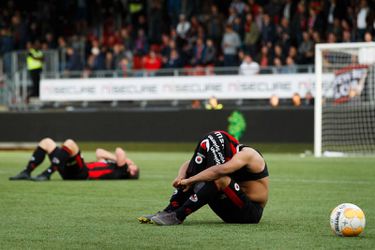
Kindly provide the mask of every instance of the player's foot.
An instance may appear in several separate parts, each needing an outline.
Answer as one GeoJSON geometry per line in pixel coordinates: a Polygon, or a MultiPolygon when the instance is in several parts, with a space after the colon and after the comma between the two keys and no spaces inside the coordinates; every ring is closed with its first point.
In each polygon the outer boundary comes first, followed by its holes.
{"type": "Polygon", "coordinates": [[[160,214],[167,213],[166,211],[160,211],[154,214],[144,215],[138,218],[138,221],[143,224],[151,224],[153,223],[151,219],[153,217],[160,214]]]}
{"type": "Polygon", "coordinates": [[[48,181],[50,180],[50,176],[42,174],[39,175],[35,177],[32,177],[31,180],[36,181],[48,181]]]}
{"type": "Polygon", "coordinates": [[[183,223],[177,217],[175,212],[170,212],[168,213],[158,214],[152,217],[151,220],[154,223],[158,225],[177,225],[183,223]]]}
{"type": "Polygon", "coordinates": [[[9,180],[30,180],[31,176],[30,177],[30,173],[25,170],[21,172],[15,176],[9,177],[9,180]]]}

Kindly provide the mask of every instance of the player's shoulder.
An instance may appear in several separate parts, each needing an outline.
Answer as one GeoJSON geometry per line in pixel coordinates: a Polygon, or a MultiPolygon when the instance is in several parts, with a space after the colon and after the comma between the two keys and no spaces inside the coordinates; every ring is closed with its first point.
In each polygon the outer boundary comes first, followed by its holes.
{"type": "Polygon", "coordinates": [[[262,158],[263,160],[263,156],[260,151],[252,147],[248,146],[242,146],[242,147],[239,153],[240,153],[245,156],[252,159],[257,158],[262,158]]]}
{"type": "Polygon", "coordinates": [[[261,155],[260,151],[250,146],[242,144],[240,144],[239,147],[239,151],[242,152],[246,152],[248,154],[257,154],[261,155]]]}

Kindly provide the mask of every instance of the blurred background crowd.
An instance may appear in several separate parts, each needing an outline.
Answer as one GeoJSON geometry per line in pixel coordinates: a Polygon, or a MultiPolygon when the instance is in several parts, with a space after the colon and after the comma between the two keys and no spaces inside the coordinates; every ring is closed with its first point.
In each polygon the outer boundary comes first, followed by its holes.
{"type": "Polygon", "coordinates": [[[256,73],[259,67],[274,66],[288,66],[288,73],[293,73],[293,65],[314,64],[314,44],[324,42],[332,43],[339,42],[373,41],[375,33],[375,1],[359,0],[209,0],[202,1],[196,0],[67,0],[33,1],[5,0],[0,2],[0,56],[15,50],[24,50],[37,43],[43,50],[54,49],[60,50],[64,63],[61,70],[65,71],[128,70],[146,69],[151,71],[164,68],[215,67],[223,66],[236,67],[244,64],[249,67],[243,67],[243,74],[256,73]]]}

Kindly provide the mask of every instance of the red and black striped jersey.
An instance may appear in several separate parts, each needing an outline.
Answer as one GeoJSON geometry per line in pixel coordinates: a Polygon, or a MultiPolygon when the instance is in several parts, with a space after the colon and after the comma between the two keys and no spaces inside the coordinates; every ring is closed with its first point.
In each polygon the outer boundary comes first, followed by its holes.
{"type": "Polygon", "coordinates": [[[97,162],[90,162],[86,163],[86,166],[88,170],[88,179],[94,179],[92,180],[103,179],[126,179],[128,178],[127,165],[122,166],[118,166],[115,162],[111,161],[101,161],[97,162]]]}

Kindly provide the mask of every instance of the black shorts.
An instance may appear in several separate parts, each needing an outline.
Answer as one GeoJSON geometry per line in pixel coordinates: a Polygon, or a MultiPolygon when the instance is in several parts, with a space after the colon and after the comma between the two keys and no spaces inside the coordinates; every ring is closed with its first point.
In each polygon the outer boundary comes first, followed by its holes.
{"type": "Polygon", "coordinates": [[[80,152],[78,154],[72,157],[67,161],[65,165],[58,169],[59,172],[61,176],[64,180],[84,180],[88,178],[88,169],[80,152]]]}
{"type": "Polygon", "coordinates": [[[214,131],[205,135],[199,142],[190,161],[187,171],[187,177],[193,176],[209,167],[220,164],[222,164],[231,159],[235,153],[237,153],[239,142],[234,138],[227,133],[223,131],[214,131]]]}
{"type": "Polygon", "coordinates": [[[259,223],[263,213],[263,207],[258,203],[251,201],[244,192],[241,191],[237,183],[234,184],[236,188],[226,188],[225,192],[220,192],[217,197],[216,197],[208,203],[210,207],[224,222],[231,223],[248,223],[255,224],[259,223]]]}

